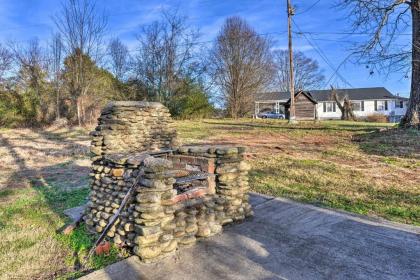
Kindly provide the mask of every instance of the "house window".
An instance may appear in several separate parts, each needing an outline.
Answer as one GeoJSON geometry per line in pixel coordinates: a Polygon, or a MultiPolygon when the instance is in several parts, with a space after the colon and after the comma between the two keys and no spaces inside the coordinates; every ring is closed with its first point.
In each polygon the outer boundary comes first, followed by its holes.
{"type": "Polygon", "coordinates": [[[323,105],[323,111],[326,112],[336,112],[336,104],[333,102],[324,102],[323,105]]]}
{"type": "Polygon", "coordinates": [[[364,111],[364,101],[360,101],[356,102],[351,102],[352,110],[355,111],[364,111]]]}
{"type": "Polygon", "coordinates": [[[375,111],[387,111],[388,109],[388,103],[387,101],[379,100],[375,100],[375,111]]]}
{"type": "Polygon", "coordinates": [[[404,108],[404,104],[402,103],[404,103],[402,100],[397,103],[397,108],[404,108]]]}

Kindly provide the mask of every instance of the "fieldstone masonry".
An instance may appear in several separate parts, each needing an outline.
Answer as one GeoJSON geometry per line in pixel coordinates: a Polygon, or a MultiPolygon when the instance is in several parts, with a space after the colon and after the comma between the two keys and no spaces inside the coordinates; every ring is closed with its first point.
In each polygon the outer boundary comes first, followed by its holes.
{"type": "Polygon", "coordinates": [[[124,102],[110,102],[102,111],[98,125],[95,130],[91,133],[92,139],[91,151],[94,156],[91,160],[95,161],[99,159],[104,155],[116,153],[126,153],[150,150],[154,150],[176,146],[176,131],[172,126],[172,121],[168,109],[159,103],[153,102],[138,102],[126,101],[124,102]]]}
{"type": "Polygon", "coordinates": [[[107,237],[118,245],[128,247],[145,262],[155,261],[173,252],[179,247],[193,245],[198,238],[203,238],[222,232],[222,225],[236,221],[240,221],[253,214],[248,198],[248,173],[250,166],[244,160],[245,151],[244,147],[216,146],[185,146],[177,147],[176,132],[171,126],[171,120],[167,109],[159,103],[135,102],[115,102],[107,106],[99,119],[99,125],[93,133],[92,150],[91,194],[84,220],[90,231],[99,233],[103,231],[112,215],[116,213],[125,195],[137,178],[138,182],[135,191],[115,224],[107,233],[107,237]]]}

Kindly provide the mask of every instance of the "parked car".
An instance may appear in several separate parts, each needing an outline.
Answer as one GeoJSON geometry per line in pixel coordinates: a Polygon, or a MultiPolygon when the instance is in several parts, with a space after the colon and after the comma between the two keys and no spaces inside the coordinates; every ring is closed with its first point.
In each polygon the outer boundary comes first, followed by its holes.
{"type": "Polygon", "coordinates": [[[271,112],[263,112],[265,113],[261,113],[257,115],[259,119],[260,118],[267,119],[265,118],[274,119],[285,119],[285,115],[281,113],[271,112]]]}

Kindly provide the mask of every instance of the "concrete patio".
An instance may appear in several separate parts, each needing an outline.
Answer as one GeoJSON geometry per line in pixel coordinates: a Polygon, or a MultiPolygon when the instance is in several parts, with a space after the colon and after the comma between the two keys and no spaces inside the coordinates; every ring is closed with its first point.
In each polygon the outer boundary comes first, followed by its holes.
{"type": "Polygon", "coordinates": [[[243,223],[226,227],[223,234],[199,242],[196,246],[179,250],[175,255],[153,264],[143,264],[135,256],[80,278],[84,280],[103,279],[123,280],[140,279],[420,279],[420,227],[411,226],[383,221],[298,203],[287,200],[253,194],[251,203],[254,205],[255,217],[243,223]]]}

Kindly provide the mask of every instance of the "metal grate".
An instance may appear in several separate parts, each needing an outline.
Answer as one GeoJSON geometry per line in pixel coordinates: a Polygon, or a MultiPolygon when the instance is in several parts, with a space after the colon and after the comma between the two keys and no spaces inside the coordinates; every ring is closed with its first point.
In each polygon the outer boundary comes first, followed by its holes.
{"type": "Polygon", "coordinates": [[[177,178],[175,184],[177,184],[179,185],[188,183],[193,182],[199,180],[204,180],[212,176],[214,176],[214,174],[212,174],[205,172],[189,172],[191,173],[187,176],[177,178]]]}
{"type": "Polygon", "coordinates": [[[178,194],[184,193],[198,188],[207,188],[208,184],[207,179],[214,176],[214,174],[212,174],[205,172],[195,171],[193,172],[189,172],[188,176],[185,176],[177,178],[175,183],[174,186],[178,194]]]}

